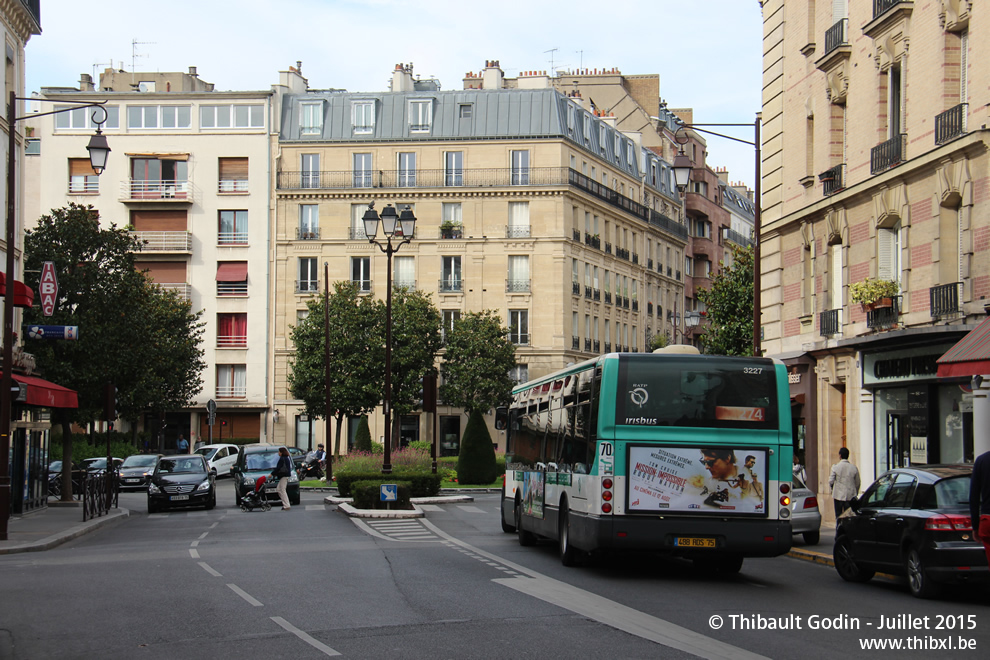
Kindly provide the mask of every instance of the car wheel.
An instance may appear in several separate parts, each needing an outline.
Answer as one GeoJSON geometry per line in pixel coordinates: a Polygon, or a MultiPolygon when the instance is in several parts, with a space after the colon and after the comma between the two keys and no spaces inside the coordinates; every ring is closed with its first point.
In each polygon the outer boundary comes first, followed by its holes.
{"type": "Polygon", "coordinates": [[[505,500],[504,496],[502,496],[500,504],[500,516],[501,528],[504,533],[512,533],[516,531],[515,525],[511,525],[505,522],[505,514],[504,510],[505,500]]]}
{"type": "Polygon", "coordinates": [[[815,545],[819,543],[820,539],[820,531],[817,530],[812,532],[804,532],[803,537],[805,544],[810,545],[815,545]]]}
{"type": "Polygon", "coordinates": [[[558,538],[559,554],[562,565],[569,567],[577,566],[579,554],[578,550],[571,545],[569,535],[569,512],[566,500],[561,503],[558,524],[558,538]]]}
{"type": "Polygon", "coordinates": [[[521,502],[517,497],[514,507],[514,520],[517,533],[518,541],[521,546],[531,546],[536,544],[536,538],[534,534],[523,529],[521,524],[522,520],[522,509],[521,502]]]}
{"type": "Polygon", "coordinates": [[[906,570],[909,588],[913,596],[924,599],[931,598],[937,595],[939,591],[939,585],[933,582],[928,575],[923,562],[917,549],[913,549],[909,551],[906,560],[906,570]]]}
{"type": "Polygon", "coordinates": [[[210,499],[205,506],[206,510],[211,510],[215,508],[216,504],[216,496],[215,491],[211,494],[210,499]]]}
{"type": "Polygon", "coordinates": [[[874,576],[875,571],[863,568],[857,563],[853,554],[851,542],[845,535],[836,540],[833,552],[833,561],[837,572],[843,580],[850,582],[867,582],[874,576]]]}
{"type": "Polygon", "coordinates": [[[295,496],[294,497],[290,497],[290,504],[296,506],[300,505],[301,501],[301,495],[297,492],[295,496]]]}

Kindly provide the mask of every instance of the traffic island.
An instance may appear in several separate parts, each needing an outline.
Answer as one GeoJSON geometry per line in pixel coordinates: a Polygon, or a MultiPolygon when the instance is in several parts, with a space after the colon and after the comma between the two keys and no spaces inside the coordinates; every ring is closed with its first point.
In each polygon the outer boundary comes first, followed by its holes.
{"type": "Polygon", "coordinates": [[[433,504],[452,503],[473,502],[475,498],[465,495],[455,495],[415,498],[411,498],[412,509],[361,509],[354,507],[352,499],[340,497],[336,495],[330,495],[324,498],[324,507],[329,511],[339,511],[350,517],[361,518],[394,519],[425,517],[425,512],[416,505],[423,504],[433,504]]]}

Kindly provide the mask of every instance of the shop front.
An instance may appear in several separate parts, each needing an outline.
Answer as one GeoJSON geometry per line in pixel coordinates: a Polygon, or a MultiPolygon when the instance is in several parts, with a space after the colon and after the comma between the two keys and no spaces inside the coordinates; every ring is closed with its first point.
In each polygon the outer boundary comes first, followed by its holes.
{"type": "Polygon", "coordinates": [[[816,392],[817,387],[815,370],[816,362],[815,358],[805,352],[798,355],[779,356],[787,369],[791,409],[793,446],[794,454],[805,468],[809,483],[807,484],[813,491],[817,490],[818,474],[818,410],[816,392]]]}

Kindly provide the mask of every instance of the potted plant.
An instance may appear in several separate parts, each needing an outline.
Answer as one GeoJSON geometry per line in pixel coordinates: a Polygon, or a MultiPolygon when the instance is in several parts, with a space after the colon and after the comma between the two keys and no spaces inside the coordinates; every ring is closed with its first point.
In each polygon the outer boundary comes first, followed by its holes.
{"type": "Polygon", "coordinates": [[[441,232],[441,237],[446,239],[459,238],[459,234],[460,226],[448,220],[444,220],[440,226],[441,232]]]}
{"type": "Polygon", "coordinates": [[[868,278],[851,285],[851,302],[860,304],[864,311],[870,311],[878,307],[892,307],[892,299],[899,294],[899,283],[894,280],[868,278]]]}

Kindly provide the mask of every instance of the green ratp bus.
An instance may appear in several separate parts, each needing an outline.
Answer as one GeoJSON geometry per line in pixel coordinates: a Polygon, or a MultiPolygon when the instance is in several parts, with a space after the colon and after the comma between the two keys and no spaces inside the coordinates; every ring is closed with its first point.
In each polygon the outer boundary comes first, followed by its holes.
{"type": "Polygon", "coordinates": [[[715,571],[738,572],[744,557],[769,557],[787,553],[791,546],[789,495],[792,478],[792,443],[788,384],[784,365],[779,360],[700,355],[678,346],[651,354],[607,354],[515,387],[510,407],[497,410],[496,426],[507,432],[506,474],[501,499],[502,530],[517,533],[520,545],[533,545],[538,538],[557,540],[562,563],[574,565],[581,554],[604,550],[657,551],[688,558],[715,571]]]}

